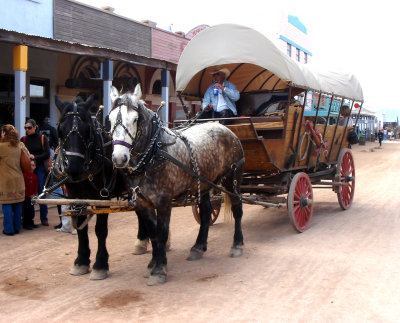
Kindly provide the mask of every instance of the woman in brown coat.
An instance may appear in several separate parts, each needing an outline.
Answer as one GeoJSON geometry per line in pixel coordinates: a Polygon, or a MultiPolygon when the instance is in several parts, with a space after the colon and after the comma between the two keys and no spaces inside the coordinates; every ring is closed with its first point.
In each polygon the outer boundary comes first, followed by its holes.
{"type": "Polygon", "coordinates": [[[0,204],[2,204],[3,217],[3,234],[11,236],[15,233],[18,233],[21,228],[22,204],[25,198],[25,187],[23,175],[20,164],[21,150],[25,147],[19,140],[19,135],[17,130],[11,125],[4,125],[1,130],[0,149],[0,204]]]}

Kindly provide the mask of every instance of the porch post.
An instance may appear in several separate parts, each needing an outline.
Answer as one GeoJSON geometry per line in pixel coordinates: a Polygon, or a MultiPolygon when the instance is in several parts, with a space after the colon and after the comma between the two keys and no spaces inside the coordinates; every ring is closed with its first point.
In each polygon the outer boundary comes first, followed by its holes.
{"type": "Polygon", "coordinates": [[[161,84],[162,88],[161,95],[161,99],[166,103],[164,107],[161,109],[162,113],[161,117],[162,121],[166,123],[167,126],[169,121],[168,115],[169,117],[169,84],[170,72],[167,70],[162,70],[161,73],[161,84]]]}
{"type": "Polygon", "coordinates": [[[16,45],[13,49],[13,67],[15,76],[14,87],[15,96],[14,97],[15,102],[14,109],[14,123],[16,128],[21,136],[24,135],[24,128],[26,116],[26,74],[28,62],[27,58],[28,56],[28,47],[21,45],[16,45]]]}
{"type": "Polygon", "coordinates": [[[103,103],[104,107],[103,114],[103,124],[105,124],[105,117],[110,113],[111,107],[111,97],[110,95],[113,77],[113,61],[108,60],[103,62],[102,63],[102,74],[101,76],[103,80],[103,103]]]}

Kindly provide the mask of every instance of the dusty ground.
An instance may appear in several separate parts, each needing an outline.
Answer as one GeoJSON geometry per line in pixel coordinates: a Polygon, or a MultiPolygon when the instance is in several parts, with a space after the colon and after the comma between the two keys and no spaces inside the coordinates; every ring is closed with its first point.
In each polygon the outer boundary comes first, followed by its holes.
{"type": "MultiPolygon", "coordinates": [[[[377,146],[374,142],[365,146],[355,146],[353,150],[356,164],[356,194],[352,209],[342,212],[333,191],[327,190],[315,190],[315,209],[310,229],[301,234],[295,232],[290,225],[286,208],[278,210],[252,206],[245,206],[243,225],[245,243],[244,256],[233,260],[227,256],[233,237],[233,226],[220,220],[210,229],[209,248],[202,260],[188,263],[185,258],[196,237],[198,228],[189,208],[175,208],[172,217],[172,249],[168,254],[169,265],[168,282],[160,287],[147,287],[142,276],[151,254],[133,256],[131,252],[137,226],[136,217],[130,213],[111,215],[108,245],[110,256],[110,277],[103,281],[90,281],[89,276],[73,277],[67,273],[73,263],[77,248],[77,237],[69,234],[55,232],[51,227],[42,227],[33,231],[23,231],[17,237],[0,236],[0,322],[124,322],[128,321],[159,322],[236,322],[240,321],[249,322],[398,322],[400,317],[400,251],[400,200],[399,196],[400,160],[400,144],[385,143],[382,150],[364,151],[377,146]]],[[[92,254],[96,252],[96,242],[92,223],[90,223],[92,254]]],[[[49,218],[52,226],[59,221],[53,208],[49,218]]]]}

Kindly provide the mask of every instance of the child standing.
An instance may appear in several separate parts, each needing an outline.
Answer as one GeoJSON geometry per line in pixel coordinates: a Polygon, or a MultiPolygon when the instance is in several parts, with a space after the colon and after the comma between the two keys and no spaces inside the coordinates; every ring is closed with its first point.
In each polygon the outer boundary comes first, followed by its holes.
{"type": "Polygon", "coordinates": [[[36,165],[35,160],[31,159],[31,169],[29,173],[23,173],[25,184],[25,199],[23,203],[23,218],[22,225],[23,223],[23,228],[27,230],[31,230],[38,227],[33,221],[35,214],[34,206],[32,205],[31,200],[38,192],[39,184],[38,178],[34,171],[36,169],[36,165]]]}

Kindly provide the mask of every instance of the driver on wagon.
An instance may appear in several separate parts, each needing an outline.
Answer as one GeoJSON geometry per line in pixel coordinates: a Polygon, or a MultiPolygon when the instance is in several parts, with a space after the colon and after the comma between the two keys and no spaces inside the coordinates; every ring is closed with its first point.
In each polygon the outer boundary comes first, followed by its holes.
{"type": "MultiPolygon", "coordinates": [[[[240,94],[235,85],[225,79],[229,76],[230,72],[227,68],[222,68],[213,71],[212,73],[214,81],[207,89],[205,93],[202,105],[203,110],[199,118],[200,119],[207,119],[212,118],[213,114],[215,118],[227,118],[237,116],[237,112],[235,102],[240,99],[240,94]]],[[[219,122],[225,125],[229,124],[229,120],[223,120],[219,122]]]]}

